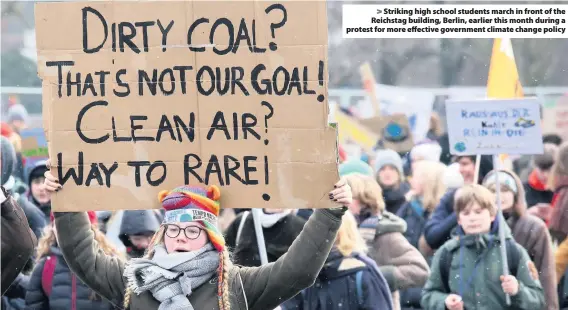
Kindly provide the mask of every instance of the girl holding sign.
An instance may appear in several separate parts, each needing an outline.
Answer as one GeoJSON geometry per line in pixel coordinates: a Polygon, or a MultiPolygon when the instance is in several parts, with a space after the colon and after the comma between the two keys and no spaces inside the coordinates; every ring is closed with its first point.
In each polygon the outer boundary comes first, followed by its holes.
{"type": "MultiPolygon", "coordinates": [[[[225,245],[225,241],[216,224],[220,209],[220,190],[213,185],[206,187],[181,186],[170,191],[161,192],[159,196],[162,207],[166,210],[164,220],[159,230],[153,237],[146,254],[143,258],[126,261],[104,254],[95,240],[85,212],[69,213],[55,213],[59,245],[71,270],[84,282],[99,294],[110,300],[122,300],[125,308],[141,310],[150,309],[168,310],[173,309],[256,309],[261,310],[272,309],[314,283],[331,249],[345,211],[345,207],[317,210],[305,225],[303,230],[286,254],[275,262],[259,267],[241,267],[233,265],[225,245]]],[[[340,180],[329,194],[331,199],[341,205],[349,205],[352,200],[351,189],[344,180],[340,180]]],[[[62,187],[51,173],[47,171],[45,185],[52,192],[62,187]]]]}

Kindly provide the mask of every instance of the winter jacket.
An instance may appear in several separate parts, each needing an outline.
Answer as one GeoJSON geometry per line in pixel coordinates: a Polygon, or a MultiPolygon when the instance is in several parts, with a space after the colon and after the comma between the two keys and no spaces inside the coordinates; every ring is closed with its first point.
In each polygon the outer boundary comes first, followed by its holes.
{"type": "MultiPolygon", "coordinates": [[[[424,228],[429,217],[429,212],[424,210],[422,215],[415,208],[422,208],[421,203],[417,200],[412,200],[399,209],[397,216],[401,217],[407,224],[407,228],[404,234],[405,237],[411,245],[418,249],[419,249],[419,239],[423,236],[424,228]]],[[[420,308],[420,303],[422,287],[415,287],[404,290],[402,290],[400,294],[400,302],[403,309],[406,307],[411,308],[420,308]]],[[[429,257],[425,257],[426,261],[428,262],[429,257]]]]}
{"type": "MultiPolygon", "coordinates": [[[[252,267],[261,265],[260,257],[252,213],[248,215],[245,222],[242,227],[240,238],[237,246],[237,232],[243,218],[244,213],[240,213],[227,230],[225,238],[227,246],[232,250],[234,263],[239,265],[252,267]]],[[[264,236],[268,262],[274,262],[287,252],[289,248],[301,232],[306,222],[307,221],[294,214],[288,214],[271,227],[262,229],[264,236]]]]}
{"type": "Polygon", "coordinates": [[[154,210],[124,210],[122,216],[122,222],[121,222],[119,238],[125,246],[128,256],[132,258],[137,257],[142,257],[146,249],[138,249],[132,244],[129,238],[130,235],[140,235],[147,234],[152,235],[160,228],[160,219],[158,213],[154,210]]]}
{"type": "Polygon", "coordinates": [[[113,306],[107,301],[98,296],[71,272],[59,248],[52,245],[49,255],[54,255],[57,260],[51,284],[51,293],[48,297],[42,286],[42,277],[46,261],[51,258],[48,256],[42,258],[34,269],[29,284],[25,300],[26,304],[26,310],[105,310],[113,309],[113,306]]]}
{"type": "Polygon", "coordinates": [[[30,228],[23,211],[14,199],[10,196],[6,190],[2,187],[1,189],[6,199],[1,205],[1,219],[0,223],[1,227],[1,288],[3,295],[17,276],[32,255],[37,242],[36,237],[30,228]]]}
{"type": "MultiPolygon", "coordinates": [[[[435,254],[431,268],[432,272],[424,288],[421,305],[426,310],[445,310],[445,300],[450,293],[460,295],[464,303],[464,308],[468,310],[493,310],[506,309],[527,310],[542,309],[544,305],[544,293],[539,280],[534,278],[530,270],[530,259],[527,253],[520,245],[516,245],[520,255],[519,265],[515,267],[517,271],[515,276],[519,282],[519,291],[515,296],[511,296],[511,308],[506,306],[504,293],[501,285],[500,276],[504,274],[501,260],[500,243],[498,235],[498,225],[493,225],[492,232],[484,234],[462,235],[447,242],[435,254]],[[447,279],[449,283],[443,284],[440,268],[440,256],[445,251],[449,251],[452,255],[447,279]],[[446,284],[450,291],[446,291],[446,284]]],[[[509,228],[505,227],[506,239],[513,241],[509,228]]],[[[508,267],[514,270],[514,265],[508,267]]]]}
{"type": "MultiPolygon", "coordinates": [[[[290,247],[289,251],[276,262],[258,267],[240,267],[235,265],[230,268],[228,277],[230,294],[231,309],[236,310],[242,309],[259,310],[275,309],[282,302],[291,298],[304,289],[312,285],[324,264],[333,244],[330,240],[335,240],[344,212],[343,208],[335,210],[317,210],[306,224],[302,232],[290,247]]],[[[102,296],[110,300],[123,300],[126,284],[123,274],[125,262],[119,258],[103,255],[93,237],[86,212],[77,213],[55,213],[60,247],[71,270],[86,284],[102,296]]],[[[216,277],[212,280],[194,289],[189,299],[194,309],[219,310],[216,277]]],[[[130,301],[130,309],[141,310],[158,309],[159,303],[148,291],[139,295],[133,294],[130,301]]]]}
{"type": "Polygon", "coordinates": [[[417,248],[418,248],[419,239],[423,235],[425,226],[431,212],[424,210],[422,215],[414,209],[417,208],[422,208],[421,202],[414,200],[406,203],[400,208],[396,215],[404,220],[407,224],[407,228],[404,235],[410,244],[417,248]]]}
{"type": "Polygon", "coordinates": [[[14,280],[12,284],[4,294],[1,300],[1,304],[2,310],[21,310],[25,308],[25,298],[26,292],[30,278],[29,276],[19,273],[15,280],[14,280]]]}
{"type": "Polygon", "coordinates": [[[546,188],[546,184],[543,184],[533,170],[528,179],[523,185],[525,191],[526,203],[529,208],[534,206],[539,203],[543,203],[550,204],[552,200],[554,193],[546,188]]]}
{"type": "Polygon", "coordinates": [[[521,181],[515,174],[502,170],[507,173],[515,180],[518,192],[515,198],[516,203],[510,211],[505,213],[507,219],[507,223],[516,242],[524,248],[533,262],[539,273],[540,282],[544,290],[546,305],[543,309],[550,310],[555,310],[559,309],[558,302],[558,295],[556,287],[556,274],[554,258],[554,251],[552,245],[552,240],[545,223],[541,219],[526,213],[527,204],[524,198],[526,196],[521,181]]]}
{"type": "Polygon", "coordinates": [[[428,278],[429,272],[429,268],[427,262],[419,251],[409,243],[403,235],[407,228],[405,221],[390,212],[384,212],[379,216],[373,216],[368,218],[361,223],[359,227],[361,234],[366,241],[369,247],[369,256],[375,260],[386,280],[393,294],[393,301],[395,309],[399,309],[400,303],[399,290],[414,287],[422,287],[428,278]]]}
{"type": "Polygon", "coordinates": [[[451,189],[443,196],[427,222],[424,231],[425,240],[432,249],[439,249],[445,242],[451,238],[452,231],[457,225],[457,218],[453,209],[453,205],[456,189],[451,189]]]}
{"type": "Polygon", "coordinates": [[[555,233],[555,235],[561,236],[565,238],[568,233],[568,176],[562,176],[557,180],[556,189],[554,192],[553,207],[551,217],[549,224],[549,228],[551,232],[555,233]]]}
{"type": "Polygon", "coordinates": [[[367,264],[354,253],[352,255],[344,257],[337,249],[334,248],[327,259],[325,264],[317,278],[315,284],[302,292],[283,304],[281,308],[285,310],[335,310],[339,309],[346,310],[372,310],[374,309],[379,310],[392,309],[392,301],[390,297],[390,291],[385,279],[376,277],[371,268],[377,268],[367,264]],[[357,288],[357,274],[361,271],[361,287],[357,288]],[[361,301],[358,300],[358,294],[361,294],[361,301]]]}
{"type": "Polygon", "coordinates": [[[398,210],[406,201],[406,195],[410,189],[409,183],[402,182],[398,187],[392,188],[383,188],[383,197],[385,204],[385,210],[391,213],[396,214],[398,210]]]}

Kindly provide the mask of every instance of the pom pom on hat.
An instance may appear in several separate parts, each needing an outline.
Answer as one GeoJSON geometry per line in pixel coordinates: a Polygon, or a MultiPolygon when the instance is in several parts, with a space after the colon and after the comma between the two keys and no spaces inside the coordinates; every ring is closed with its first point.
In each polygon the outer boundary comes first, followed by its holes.
{"type": "Polygon", "coordinates": [[[219,202],[220,196],[220,190],[216,185],[211,185],[206,188],[198,186],[181,186],[169,191],[161,191],[158,196],[166,212],[164,218],[164,223],[189,222],[197,222],[205,228],[212,244],[219,252],[223,251],[225,244],[224,238],[217,225],[217,221],[220,211],[220,206],[219,202]]]}

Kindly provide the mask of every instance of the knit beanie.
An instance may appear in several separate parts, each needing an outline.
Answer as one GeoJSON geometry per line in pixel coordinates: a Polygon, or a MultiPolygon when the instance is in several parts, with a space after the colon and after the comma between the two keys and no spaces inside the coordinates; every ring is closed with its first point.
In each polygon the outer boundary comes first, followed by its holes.
{"type": "Polygon", "coordinates": [[[376,174],[386,165],[390,165],[396,168],[402,178],[403,174],[403,165],[402,160],[398,153],[390,149],[385,149],[381,150],[378,150],[375,155],[374,168],[376,174]]]}
{"type": "Polygon", "coordinates": [[[346,161],[339,165],[339,173],[340,177],[355,173],[359,173],[367,176],[374,177],[374,172],[372,167],[363,161],[359,159],[351,159],[346,161]]]}
{"type": "Polygon", "coordinates": [[[416,145],[412,148],[411,153],[411,158],[420,158],[424,160],[439,162],[442,152],[442,148],[437,142],[433,141],[426,141],[416,145]]]}
{"type": "Polygon", "coordinates": [[[21,104],[15,104],[8,109],[7,117],[7,121],[10,123],[14,121],[22,121],[27,124],[28,118],[28,113],[25,107],[21,104]]]}
{"type": "Polygon", "coordinates": [[[211,185],[206,188],[198,186],[181,186],[176,188],[171,191],[164,191],[160,192],[159,197],[163,207],[166,210],[163,222],[163,224],[185,222],[197,222],[207,231],[210,241],[219,252],[223,251],[225,244],[224,238],[218,227],[217,223],[220,210],[220,205],[219,201],[220,195],[220,190],[216,185],[211,185]]]}

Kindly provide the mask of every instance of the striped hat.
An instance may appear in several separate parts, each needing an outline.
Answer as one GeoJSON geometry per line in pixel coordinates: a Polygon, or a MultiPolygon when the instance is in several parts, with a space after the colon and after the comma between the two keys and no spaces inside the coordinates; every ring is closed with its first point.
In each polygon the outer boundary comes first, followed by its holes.
{"type": "Polygon", "coordinates": [[[169,191],[163,191],[159,193],[159,198],[165,211],[166,209],[163,224],[185,222],[197,222],[206,230],[210,241],[219,252],[223,251],[225,244],[224,238],[218,227],[217,222],[220,210],[219,197],[220,199],[220,190],[216,185],[211,185],[206,188],[198,186],[181,186],[169,191]]]}

